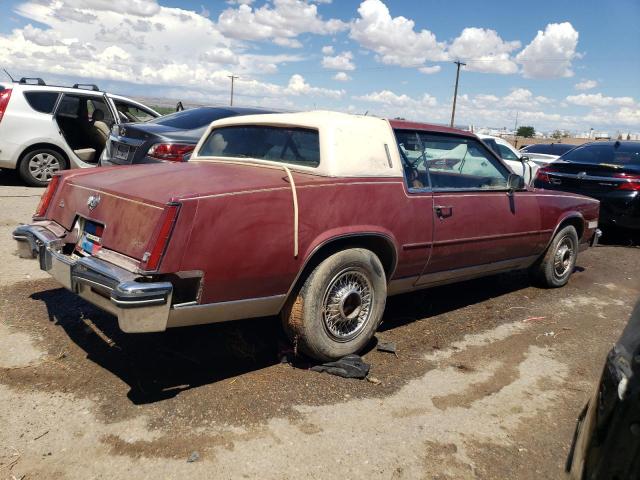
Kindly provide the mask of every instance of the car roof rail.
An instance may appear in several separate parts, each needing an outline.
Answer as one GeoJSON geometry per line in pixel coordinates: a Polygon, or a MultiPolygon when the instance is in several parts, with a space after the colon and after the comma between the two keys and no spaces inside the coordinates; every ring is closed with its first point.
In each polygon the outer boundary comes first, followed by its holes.
{"type": "Polygon", "coordinates": [[[77,89],[83,89],[95,91],[100,91],[99,87],[97,85],[93,84],[87,84],[75,83],[72,88],[77,89]]]}
{"type": "Polygon", "coordinates": [[[19,81],[20,84],[26,84],[33,85],[46,86],[46,84],[42,78],[34,77],[22,77],[19,81]]]}

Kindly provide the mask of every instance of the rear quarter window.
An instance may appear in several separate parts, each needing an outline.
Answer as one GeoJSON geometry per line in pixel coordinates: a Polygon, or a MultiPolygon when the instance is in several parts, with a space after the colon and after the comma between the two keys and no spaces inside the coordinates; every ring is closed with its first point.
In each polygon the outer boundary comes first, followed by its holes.
{"type": "Polygon", "coordinates": [[[202,156],[210,156],[259,159],[311,167],[317,167],[320,162],[320,156],[319,135],[317,130],[302,128],[279,127],[256,125],[248,125],[244,126],[237,126],[221,127],[213,130],[203,144],[198,154],[202,156]]]}
{"type": "Polygon", "coordinates": [[[59,95],[59,93],[55,92],[33,91],[23,93],[29,105],[36,111],[49,114],[52,113],[59,95]]]}

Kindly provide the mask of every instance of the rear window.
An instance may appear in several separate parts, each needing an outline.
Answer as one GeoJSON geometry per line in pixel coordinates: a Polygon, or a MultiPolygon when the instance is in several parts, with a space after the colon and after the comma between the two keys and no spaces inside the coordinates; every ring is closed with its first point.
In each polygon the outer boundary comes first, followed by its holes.
{"type": "Polygon", "coordinates": [[[60,93],[54,92],[48,92],[32,91],[30,92],[24,92],[25,97],[30,106],[35,110],[42,113],[52,113],[56,102],[60,93]]]}
{"type": "Polygon", "coordinates": [[[153,123],[179,129],[190,130],[200,128],[207,125],[216,120],[234,115],[233,113],[223,109],[210,109],[194,109],[181,111],[151,120],[147,123],[153,123]]]}
{"type": "Polygon", "coordinates": [[[594,164],[606,164],[623,166],[640,166],[640,143],[634,144],[626,143],[618,143],[616,144],[592,144],[578,147],[565,154],[562,159],[570,162],[594,164]]]}
{"type": "Polygon", "coordinates": [[[265,126],[229,126],[213,130],[203,144],[198,154],[202,156],[249,158],[267,160],[313,167],[317,167],[320,161],[319,132],[311,129],[265,126]]]}

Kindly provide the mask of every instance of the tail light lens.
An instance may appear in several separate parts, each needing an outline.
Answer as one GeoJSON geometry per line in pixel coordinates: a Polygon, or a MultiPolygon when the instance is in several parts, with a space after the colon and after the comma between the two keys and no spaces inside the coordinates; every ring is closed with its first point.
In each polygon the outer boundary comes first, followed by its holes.
{"type": "Polygon", "coordinates": [[[2,89],[4,90],[0,90],[0,121],[2,121],[5,112],[9,102],[10,96],[11,98],[12,89],[2,89]]]}
{"type": "Polygon", "coordinates": [[[616,188],[617,190],[634,191],[640,191],[640,175],[622,174],[615,174],[614,177],[626,180],[626,181],[619,184],[616,188]]]}
{"type": "Polygon", "coordinates": [[[178,162],[186,161],[185,156],[191,153],[196,146],[191,144],[167,143],[159,143],[154,145],[148,150],[147,156],[160,160],[178,162]]]}
{"type": "Polygon", "coordinates": [[[150,242],[142,260],[141,270],[152,271],[157,270],[165,251],[174,226],[179,212],[180,207],[180,203],[168,203],[164,210],[158,226],[150,242]]]}
{"type": "Polygon", "coordinates": [[[46,214],[52,199],[57,189],[58,185],[60,181],[60,176],[53,176],[48,185],[41,198],[37,208],[34,214],[34,219],[40,219],[44,218],[46,214]]]}
{"type": "Polygon", "coordinates": [[[550,183],[549,173],[554,171],[556,170],[550,167],[542,167],[537,171],[536,176],[536,181],[544,182],[545,183],[550,183]]]}

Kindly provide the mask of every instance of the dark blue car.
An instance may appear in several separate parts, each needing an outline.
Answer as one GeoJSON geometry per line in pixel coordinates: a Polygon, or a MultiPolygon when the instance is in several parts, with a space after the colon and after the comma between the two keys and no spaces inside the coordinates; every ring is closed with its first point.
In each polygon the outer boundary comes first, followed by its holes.
{"type": "Polygon", "coordinates": [[[116,125],[112,130],[100,160],[100,166],[140,164],[166,161],[181,162],[187,160],[202,135],[210,123],[221,118],[244,115],[272,113],[275,112],[256,108],[230,107],[200,107],[177,112],[145,122],[137,123],[128,123],[116,125]]]}

